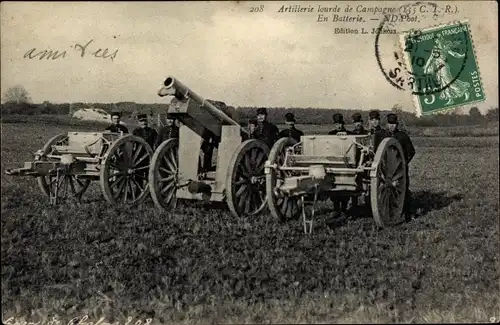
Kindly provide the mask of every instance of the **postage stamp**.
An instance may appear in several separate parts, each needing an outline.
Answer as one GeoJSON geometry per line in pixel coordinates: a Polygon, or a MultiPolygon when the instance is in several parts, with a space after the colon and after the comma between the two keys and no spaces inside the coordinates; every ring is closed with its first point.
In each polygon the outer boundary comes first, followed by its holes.
{"type": "Polygon", "coordinates": [[[427,115],[454,109],[464,105],[485,101],[486,99],[473,42],[469,22],[464,20],[418,30],[406,31],[400,34],[400,44],[402,48],[403,58],[407,70],[410,74],[410,83],[417,116],[427,115]]]}

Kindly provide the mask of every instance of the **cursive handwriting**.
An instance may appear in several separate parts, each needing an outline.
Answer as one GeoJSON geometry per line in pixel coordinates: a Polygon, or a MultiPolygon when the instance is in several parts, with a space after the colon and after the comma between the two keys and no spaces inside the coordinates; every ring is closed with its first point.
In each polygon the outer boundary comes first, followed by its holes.
{"type": "MultiPolygon", "coordinates": [[[[103,48],[98,48],[98,49],[94,51],[90,51],[93,56],[97,58],[109,59],[114,60],[118,52],[118,49],[108,55],[108,48],[102,49],[103,48]]],[[[80,44],[76,44],[74,45],[74,49],[80,52],[81,57],[85,56],[88,50],[89,45],[94,41],[92,38],[91,40],[84,45],[84,46],[80,44]]]]}
{"type": "Polygon", "coordinates": [[[44,57],[48,60],[50,59],[55,60],[61,58],[59,57],[65,58],[65,57],[67,53],[66,51],[59,53],[59,51],[45,50],[39,51],[38,53],[34,53],[36,52],[36,48],[32,48],[32,49],[28,51],[24,54],[24,58],[26,58],[33,59],[38,57],[41,61],[44,57]]]}
{"type": "Polygon", "coordinates": [[[70,48],[73,50],[66,50],[62,51],[58,50],[49,50],[51,49],[37,50],[36,48],[32,48],[24,54],[23,58],[28,59],[36,59],[43,60],[41,59],[51,60],[64,59],[71,54],[69,53],[75,52],[79,54],[82,58],[86,56],[91,57],[102,59],[109,59],[113,62],[116,57],[118,52],[118,48],[113,51],[108,49],[109,48],[93,47],[94,38],[85,43],[76,43],[70,48]]]}

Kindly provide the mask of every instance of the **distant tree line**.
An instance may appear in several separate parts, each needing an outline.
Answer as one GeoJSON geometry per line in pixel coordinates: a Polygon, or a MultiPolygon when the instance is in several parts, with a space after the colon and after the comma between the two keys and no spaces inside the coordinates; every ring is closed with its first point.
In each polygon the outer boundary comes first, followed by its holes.
{"type": "MultiPolygon", "coordinates": [[[[101,108],[108,112],[119,111],[125,116],[131,117],[141,113],[156,116],[160,113],[165,113],[168,108],[168,104],[139,104],[130,102],[108,103],[92,103],[54,104],[47,102],[41,104],[25,103],[6,103],[1,105],[1,111],[2,115],[11,114],[21,114],[25,115],[44,114],[70,115],[74,112],[82,108],[101,108]]],[[[429,127],[433,126],[474,125],[498,121],[499,117],[498,108],[489,110],[486,115],[482,115],[477,108],[473,107],[467,115],[456,114],[455,112],[425,116],[418,118],[412,113],[399,110],[393,110],[381,111],[383,121],[386,115],[391,112],[396,112],[405,124],[409,125],[429,127]]],[[[338,113],[343,113],[346,123],[350,124],[351,116],[358,111],[366,122],[368,118],[368,111],[347,109],[290,108],[279,108],[267,108],[269,120],[274,123],[282,124],[284,120],[284,115],[289,112],[293,113],[296,119],[298,124],[331,124],[333,114],[338,113]]],[[[256,114],[257,107],[239,107],[240,122],[245,125],[248,120],[256,114]]]]}
{"type": "MultiPolygon", "coordinates": [[[[32,103],[28,92],[21,86],[15,86],[7,90],[4,94],[4,104],[1,104],[1,114],[20,114],[24,115],[45,114],[71,115],[76,111],[83,108],[99,108],[108,112],[119,111],[126,117],[132,117],[138,114],[146,114],[154,116],[167,112],[168,104],[140,104],[133,102],[103,103],[85,103],[81,102],[73,103],[56,104],[45,101],[40,104],[32,103]]],[[[486,124],[492,122],[499,122],[498,108],[489,110],[486,115],[482,115],[477,107],[472,107],[468,115],[458,114],[454,111],[447,113],[439,114],[417,118],[413,113],[403,111],[400,106],[395,105],[391,110],[381,111],[382,119],[390,112],[397,113],[400,118],[406,125],[430,127],[435,126],[446,126],[486,124]]],[[[284,115],[289,112],[294,114],[298,124],[331,124],[333,114],[338,113],[344,114],[345,123],[350,124],[352,114],[359,112],[365,121],[368,119],[368,111],[364,110],[344,109],[334,109],[269,107],[267,108],[269,120],[274,123],[281,125],[284,121],[284,115]]],[[[255,116],[258,107],[238,107],[240,123],[246,124],[250,118],[255,116]]]]}

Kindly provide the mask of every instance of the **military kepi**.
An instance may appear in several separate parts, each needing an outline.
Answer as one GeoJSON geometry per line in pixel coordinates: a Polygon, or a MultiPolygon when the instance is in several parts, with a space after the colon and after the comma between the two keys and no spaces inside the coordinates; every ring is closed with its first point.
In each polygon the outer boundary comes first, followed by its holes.
{"type": "Polygon", "coordinates": [[[333,122],[335,123],[344,124],[343,115],[339,113],[337,113],[333,115],[333,122]]]}
{"type": "Polygon", "coordinates": [[[121,113],[117,111],[113,111],[111,114],[111,116],[114,116],[121,117],[121,113]]]}
{"type": "Polygon", "coordinates": [[[137,114],[137,119],[140,121],[147,120],[147,115],[145,114],[139,114],[138,116],[137,114]]]}
{"type": "Polygon", "coordinates": [[[291,122],[295,123],[295,118],[293,113],[286,113],[285,116],[285,121],[287,122],[291,122]]]}
{"type": "Polygon", "coordinates": [[[260,108],[258,108],[257,111],[257,115],[267,115],[267,111],[266,108],[262,107],[260,108]]]}
{"type": "Polygon", "coordinates": [[[398,122],[397,115],[393,113],[391,113],[387,115],[387,123],[390,124],[397,124],[398,122]]]}
{"type": "Polygon", "coordinates": [[[379,111],[375,110],[373,110],[369,112],[369,118],[372,119],[380,119],[380,115],[379,111]]]}
{"type": "Polygon", "coordinates": [[[362,122],[362,117],[360,113],[356,113],[352,115],[352,119],[354,123],[358,122],[362,122]]]}

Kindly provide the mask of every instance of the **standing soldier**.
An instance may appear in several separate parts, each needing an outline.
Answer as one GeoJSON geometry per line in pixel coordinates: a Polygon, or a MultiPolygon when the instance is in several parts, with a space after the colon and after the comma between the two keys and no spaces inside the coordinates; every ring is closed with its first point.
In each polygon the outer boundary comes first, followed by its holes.
{"type": "Polygon", "coordinates": [[[154,149],[158,148],[161,143],[169,139],[174,138],[179,138],[179,121],[176,119],[167,119],[167,124],[159,129],[159,133],[155,145],[154,149]]]}
{"type": "Polygon", "coordinates": [[[146,114],[140,114],[137,116],[139,123],[139,127],[135,128],[132,133],[133,135],[138,136],[144,139],[150,146],[154,151],[155,147],[155,143],[157,142],[158,134],[156,130],[148,126],[148,119],[146,114]]]}
{"type": "Polygon", "coordinates": [[[300,137],[304,135],[305,134],[301,131],[295,128],[295,123],[296,121],[293,113],[286,113],[285,116],[285,122],[288,126],[288,129],[283,130],[279,133],[278,138],[289,137],[293,139],[298,142],[300,142],[300,137]]]}
{"type": "Polygon", "coordinates": [[[341,132],[348,134],[350,133],[345,129],[345,125],[343,115],[339,113],[337,113],[333,115],[333,123],[334,129],[327,134],[331,135],[335,135],[341,132]]]}
{"type": "Polygon", "coordinates": [[[352,132],[351,130],[351,134],[360,135],[364,135],[368,134],[368,131],[364,129],[362,122],[363,123],[362,117],[360,113],[356,113],[352,115],[352,121],[353,119],[354,128],[352,132]]]}
{"type": "Polygon", "coordinates": [[[118,133],[122,132],[124,133],[128,133],[128,129],[123,125],[120,124],[121,114],[120,112],[116,112],[116,111],[111,113],[112,124],[105,129],[105,130],[110,131],[114,133],[118,133]]]}
{"type": "MultiPolygon", "coordinates": [[[[334,219],[346,213],[348,201],[349,201],[349,197],[344,197],[342,196],[335,199],[332,199],[335,211],[334,214],[334,219]]],[[[334,129],[327,134],[332,135],[336,135],[341,132],[348,134],[350,133],[345,128],[344,120],[342,114],[338,113],[333,115],[333,121],[334,129]]]]}
{"type": "Polygon", "coordinates": [[[398,126],[399,122],[396,114],[392,113],[387,115],[387,123],[388,125],[387,136],[393,137],[398,140],[402,147],[406,163],[406,176],[405,200],[403,210],[404,214],[408,214],[411,200],[410,196],[411,194],[409,190],[409,164],[415,155],[415,149],[410,138],[406,132],[399,130],[398,126]]]}
{"type": "Polygon", "coordinates": [[[372,110],[369,114],[369,122],[370,128],[369,133],[374,136],[373,146],[373,150],[375,153],[378,147],[381,142],[387,135],[385,130],[381,128],[380,123],[380,112],[377,110],[372,110]]]}
{"type": "Polygon", "coordinates": [[[267,121],[267,112],[266,108],[259,108],[257,111],[257,126],[252,135],[252,138],[258,139],[265,142],[271,149],[278,138],[279,130],[275,125],[267,121]]]}

